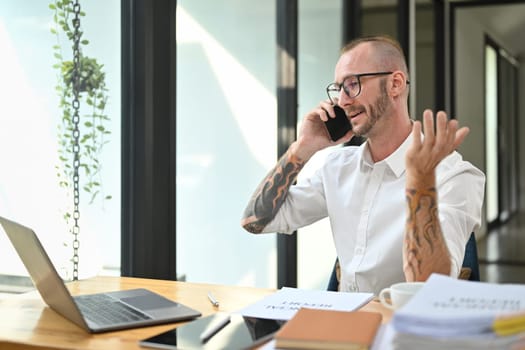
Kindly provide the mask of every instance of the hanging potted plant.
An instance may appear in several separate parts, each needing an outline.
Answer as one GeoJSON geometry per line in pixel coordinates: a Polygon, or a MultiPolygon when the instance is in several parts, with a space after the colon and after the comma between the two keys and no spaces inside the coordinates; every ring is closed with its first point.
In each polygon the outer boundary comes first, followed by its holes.
{"type": "Polygon", "coordinates": [[[84,55],[82,48],[90,43],[82,37],[83,33],[80,26],[80,19],[86,15],[80,8],[79,0],[56,0],[48,5],[53,12],[53,26],[50,31],[56,38],[56,44],[52,47],[56,62],[53,66],[57,73],[56,91],[59,97],[59,105],[61,116],[58,126],[58,163],[56,167],[59,184],[73,199],[73,208],[66,209],[63,215],[73,235],[73,280],[78,278],[78,270],[79,199],[81,191],[87,194],[91,205],[98,197],[104,201],[112,197],[103,193],[100,157],[111,133],[106,126],[110,120],[105,110],[108,97],[103,66],[94,58],[84,55]]]}

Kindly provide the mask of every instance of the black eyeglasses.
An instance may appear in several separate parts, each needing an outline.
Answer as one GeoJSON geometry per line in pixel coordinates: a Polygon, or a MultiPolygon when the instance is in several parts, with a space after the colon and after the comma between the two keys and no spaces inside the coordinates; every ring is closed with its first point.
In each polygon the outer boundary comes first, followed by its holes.
{"type": "Polygon", "coordinates": [[[337,100],[340,96],[341,88],[349,98],[355,98],[360,94],[361,90],[361,85],[360,78],[366,76],[378,76],[392,74],[392,71],[385,71],[383,72],[366,73],[351,75],[347,77],[343,80],[342,84],[332,83],[327,86],[326,89],[328,96],[332,104],[336,104],[337,100]]]}

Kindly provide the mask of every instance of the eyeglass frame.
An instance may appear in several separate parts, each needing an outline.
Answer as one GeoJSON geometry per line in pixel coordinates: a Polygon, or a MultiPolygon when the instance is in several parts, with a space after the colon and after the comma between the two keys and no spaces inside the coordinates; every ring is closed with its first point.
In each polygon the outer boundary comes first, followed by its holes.
{"type": "MultiPolygon", "coordinates": [[[[361,83],[360,78],[364,76],[377,76],[393,74],[395,71],[382,71],[380,72],[373,72],[357,74],[353,74],[346,76],[343,80],[341,84],[337,84],[336,82],[331,83],[326,87],[326,91],[329,98],[332,104],[335,105],[336,103],[330,95],[330,91],[336,91],[339,95],[342,89],[349,98],[353,98],[357,97],[361,93],[362,87],[361,83]],[[350,96],[349,92],[345,89],[344,85],[344,81],[352,77],[357,78],[357,82],[359,86],[358,92],[354,96],[350,96]],[[338,87],[338,89],[329,89],[332,87],[338,87]]],[[[409,82],[407,80],[407,85],[409,82]]]]}

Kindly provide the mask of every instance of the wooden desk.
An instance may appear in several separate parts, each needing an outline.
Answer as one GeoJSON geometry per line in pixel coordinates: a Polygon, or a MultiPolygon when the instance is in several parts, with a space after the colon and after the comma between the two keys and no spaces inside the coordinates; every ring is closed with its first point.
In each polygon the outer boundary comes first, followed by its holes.
{"type": "MultiPolygon", "coordinates": [[[[184,322],[91,335],[56,313],[44,304],[39,294],[36,291],[0,300],[0,350],[10,350],[93,349],[132,350],[144,349],[137,344],[139,340],[173,328],[178,325],[184,324],[184,322]]],[[[228,312],[235,311],[254,302],[276,290],[267,289],[181,282],[121,277],[96,277],[84,280],[68,283],[68,287],[73,295],[137,288],[146,288],[200,311],[205,316],[213,313],[218,310],[228,312]],[[212,291],[220,303],[219,309],[215,309],[207,298],[208,291],[212,291]]],[[[372,301],[362,310],[382,312],[385,322],[389,321],[392,313],[376,301],[372,301]]]]}

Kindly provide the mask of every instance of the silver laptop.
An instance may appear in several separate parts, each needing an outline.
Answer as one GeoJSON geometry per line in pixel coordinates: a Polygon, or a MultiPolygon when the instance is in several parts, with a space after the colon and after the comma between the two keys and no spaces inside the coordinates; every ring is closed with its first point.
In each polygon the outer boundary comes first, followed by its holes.
{"type": "Polygon", "coordinates": [[[57,272],[34,231],[10,220],[0,217],[0,222],[30,275],[33,282],[44,300],[53,310],[90,333],[95,333],[167,323],[191,319],[201,316],[200,312],[145,289],[138,289],[83,295],[73,297],[69,292],[62,279],[57,272]]]}

